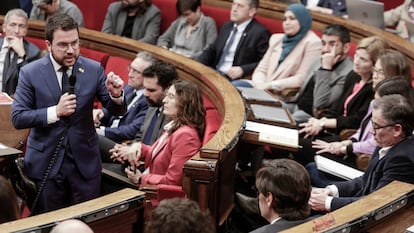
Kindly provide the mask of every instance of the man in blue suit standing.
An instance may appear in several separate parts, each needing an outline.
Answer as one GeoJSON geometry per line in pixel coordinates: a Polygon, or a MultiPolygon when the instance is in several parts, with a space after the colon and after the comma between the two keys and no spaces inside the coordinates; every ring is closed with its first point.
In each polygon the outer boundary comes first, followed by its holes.
{"type": "Polygon", "coordinates": [[[99,152],[98,139],[95,129],[92,114],[93,104],[95,97],[114,115],[123,115],[126,110],[123,91],[123,80],[111,72],[105,80],[104,71],[100,64],[89,59],[79,56],[80,46],[78,25],[74,19],[64,14],[56,14],[48,19],[45,30],[48,55],[23,67],[20,72],[19,80],[12,108],[12,122],[17,129],[31,128],[28,139],[24,165],[26,174],[35,181],[40,193],[39,199],[35,202],[32,212],[39,213],[50,211],[95,198],[100,195],[101,172],[102,165],[99,152]]]}
{"type": "Polygon", "coordinates": [[[232,80],[239,79],[251,75],[267,50],[270,33],[264,26],[254,19],[259,4],[259,0],[233,0],[230,15],[230,21],[224,23],[215,41],[207,48],[203,52],[197,59],[200,62],[217,70],[224,76],[232,80]]]}

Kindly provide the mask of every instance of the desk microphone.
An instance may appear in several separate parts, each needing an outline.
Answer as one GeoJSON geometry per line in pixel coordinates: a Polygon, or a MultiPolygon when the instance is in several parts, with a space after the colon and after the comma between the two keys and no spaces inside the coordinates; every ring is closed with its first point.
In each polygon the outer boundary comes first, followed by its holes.
{"type": "Polygon", "coordinates": [[[70,94],[74,94],[75,92],[76,77],[73,73],[69,78],[69,82],[68,93],[70,94]]]}

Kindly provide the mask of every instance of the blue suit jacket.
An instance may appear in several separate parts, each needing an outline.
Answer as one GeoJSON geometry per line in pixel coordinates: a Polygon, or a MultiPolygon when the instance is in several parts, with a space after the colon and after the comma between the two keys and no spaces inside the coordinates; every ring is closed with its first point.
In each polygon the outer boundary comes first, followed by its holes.
{"type": "MultiPolygon", "coordinates": [[[[143,124],[148,107],[146,98],[143,94],[133,105],[129,107],[129,108],[125,114],[120,120],[119,124],[117,128],[110,128],[111,125],[118,117],[110,114],[106,108],[103,108],[104,116],[101,120],[102,124],[106,126],[105,131],[105,136],[116,142],[120,142],[124,140],[129,140],[134,139],[140,130],[142,124],[143,124]]],[[[125,94],[125,99],[128,100],[130,96],[132,96],[134,89],[127,85],[124,90],[125,94]]]]}
{"type": "Polygon", "coordinates": [[[112,101],[105,85],[105,72],[99,63],[80,56],[74,66],[73,70],[77,77],[75,91],[77,103],[75,112],[69,117],[65,117],[54,123],[48,125],[47,118],[47,108],[57,104],[61,96],[61,90],[49,55],[40,59],[25,65],[21,70],[18,84],[12,108],[12,123],[18,129],[31,128],[27,143],[25,159],[25,171],[28,176],[41,180],[43,176],[61,137],[64,136],[63,142],[49,177],[54,177],[62,164],[66,145],[70,144],[74,159],[82,176],[90,178],[101,174],[101,161],[99,152],[98,137],[95,130],[92,113],[94,99],[97,97],[105,107],[111,110],[112,114],[122,115],[126,109],[125,105],[118,105],[112,101]]]}
{"type": "Polygon", "coordinates": [[[349,181],[334,183],[338,188],[340,197],[336,198],[333,198],[331,205],[331,210],[335,210],[377,190],[391,182],[397,180],[414,184],[414,137],[410,135],[410,137],[393,146],[383,158],[379,160],[379,148],[376,149],[366,171],[362,176],[349,181]]]}
{"type": "MultiPolygon", "coordinates": [[[[28,41],[24,40],[23,42],[25,53],[26,51],[26,56],[25,60],[18,64],[17,63],[17,58],[16,56],[16,61],[15,63],[11,62],[8,72],[5,77],[3,77],[4,82],[2,84],[2,90],[10,95],[13,95],[16,89],[17,84],[18,82],[19,72],[22,66],[23,66],[34,60],[39,58],[40,53],[40,49],[35,45],[28,41]]],[[[4,38],[0,36],[0,48],[3,46],[4,38]]]]}
{"type": "MultiPolygon", "coordinates": [[[[253,18],[246,28],[237,46],[233,62],[233,66],[240,66],[243,70],[243,76],[251,75],[258,64],[264,55],[268,47],[268,42],[270,34],[268,30],[261,24],[254,19],[253,18]]],[[[222,25],[221,29],[217,38],[197,59],[200,62],[215,69],[219,61],[226,42],[233,28],[234,24],[231,20],[222,25]]]]}

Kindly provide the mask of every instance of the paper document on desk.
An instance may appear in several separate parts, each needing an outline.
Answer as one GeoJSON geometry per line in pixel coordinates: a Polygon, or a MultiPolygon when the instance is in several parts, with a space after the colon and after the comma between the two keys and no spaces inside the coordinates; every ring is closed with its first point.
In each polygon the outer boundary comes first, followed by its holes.
{"type": "Polygon", "coordinates": [[[344,179],[346,180],[350,180],[358,177],[364,174],[362,171],[353,168],[335,161],[325,157],[318,155],[317,154],[314,158],[318,170],[319,170],[330,174],[344,179]]]}
{"type": "Polygon", "coordinates": [[[290,147],[295,148],[299,148],[298,137],[298,130],[265,124],[250,121],[246,121],[246,130],[260,133],[259,134],[259,141],[266,142],[278,145],[290,147]]]}

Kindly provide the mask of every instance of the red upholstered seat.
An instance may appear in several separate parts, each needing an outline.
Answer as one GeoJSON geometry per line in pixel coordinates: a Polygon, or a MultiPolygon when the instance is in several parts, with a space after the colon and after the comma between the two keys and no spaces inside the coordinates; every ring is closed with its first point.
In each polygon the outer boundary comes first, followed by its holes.
{"type": "Polygon", "coordinates": [[[83,14],[85,26],[86,28],[101,31],[107,10],[110,3],[117,1],[115,0],[101,0],[97,1],[83,0],[71,0],[72,2],[76,4],[83,14]]]}
{"type": "Polygon", "coordinates": [[[107,53],[95,50],[82,47],[80,49],[80,54],[86,57],[94,60],[101,63],[102,66],[105,67],[108,59],[109,58],[109,54],[107,54],[107,53]]]}
{"type": "Polygon", "coordinates": [[[282,24],[283,22],[279,20],[272,19],[261,16],[255,16],[256,20],[262,24],[268,29],[270,33],[274,34],[275,33],[284,33],[283,27],[282,24]]]}
{"type": "Polygon", "coordinates": [[[160,9],[161,15],[161,22],[160,35],[166,31],[171,24],[178,16],[178,14],[176,10],[176,0],[152,0],[152,3],[160,9]]]}
{"type": "Polygon", "coordinates": [[[229,21],[230,19],[230,10],[228,9],[203,5],[202,4],[201,10],[206,16],[210,16],[211,17],[215,20],[217,28],[218,32],[219,31],[224,22],[229,21]]]}
{"type": "Polygon", "coordinates": [[[127,68],[131,62],[131,60],[122,57],[114,56],[109,56],[109,57],[106,63],[105,69],[105,73],[107,74],[112,71],[113,72],[118,75],[123,79],[125,85],[128,81],[128,68],[127,68]]]}
{"type": "Polygon", "coordinates": [[[26,40],[34,44],[41,50],[45,50],[46,48],[46,43],[45,39],[36,38],[32,37],[27,37],[29,36],[25,37],[26,40]]]}

